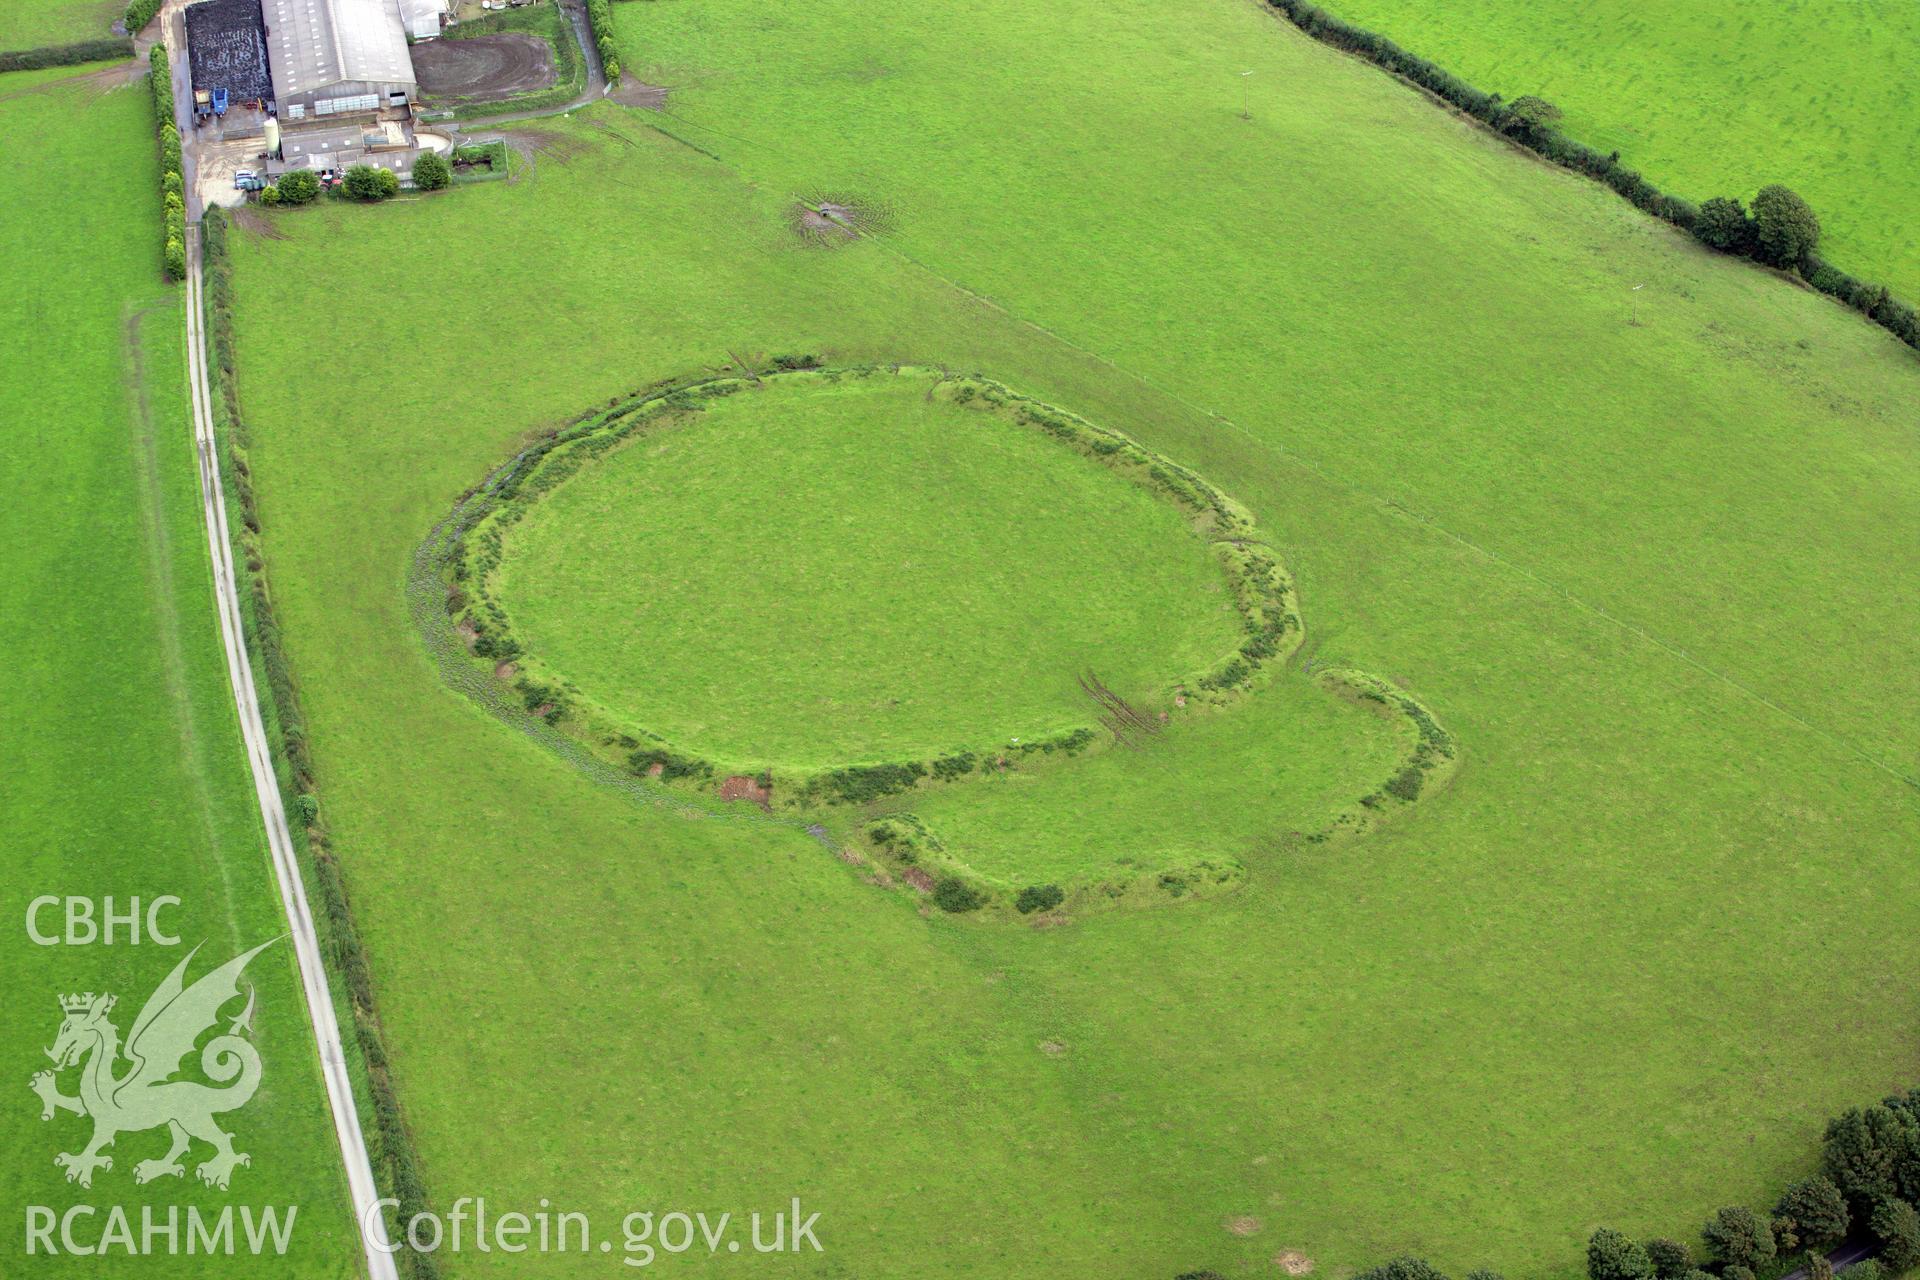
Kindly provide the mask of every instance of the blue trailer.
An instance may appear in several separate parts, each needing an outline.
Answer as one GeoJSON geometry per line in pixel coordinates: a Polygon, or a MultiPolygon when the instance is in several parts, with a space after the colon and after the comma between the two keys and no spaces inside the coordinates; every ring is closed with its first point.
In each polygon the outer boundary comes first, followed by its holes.
{"type": "Polygon", "coordinates": [[[228,110],[229,102],[229,96],[227,88],[215,88],[212,93],[212,104],[214,115],[218,117],[224,117],[228,110]]]}

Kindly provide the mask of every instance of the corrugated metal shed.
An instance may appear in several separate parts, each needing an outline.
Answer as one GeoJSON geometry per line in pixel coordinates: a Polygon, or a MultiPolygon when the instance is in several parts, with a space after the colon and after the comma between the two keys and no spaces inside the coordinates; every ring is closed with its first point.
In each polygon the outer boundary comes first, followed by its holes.
{"type": "Polygon", "coordinates": [[[184,14],[191,85],[194,90],[225,89],[235,103],[270,99],[273,94],[261,0],[201,0],[186,7],[184,14]]]}
{"type": "Polygon", "coordinates": [[[405,32],[415,40],[435,38],[441,34],[443,16],[447,11],[448,7],[444,0],[398,0],[405,32]]]}
{"type": "Polygon", "coordinates": [[[397,0],[265,0],[274,85],[281,104],[311,104],[320,100],[384,93],[396,88],[414,89],[416,82],[397,0]]]}

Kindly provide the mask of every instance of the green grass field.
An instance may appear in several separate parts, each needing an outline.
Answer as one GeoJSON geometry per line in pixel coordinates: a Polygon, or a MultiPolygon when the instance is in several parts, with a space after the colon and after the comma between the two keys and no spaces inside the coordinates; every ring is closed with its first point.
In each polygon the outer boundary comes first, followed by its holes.
{"type": "Polygon", "coordinates": [[[1127,751],[1113,751],[1048,770],[1000,772],[973,784],[880,803],[877,813],[910,812],[931,830],[954,857],[990,883],[1009,888],[1035,883],[1126,883],[1131,877],[1218,867],[1238,881],[1251,864],[1268,867],[1298,851],[1300,838],[1330,829],[1366,793],[1395,771],[1411,747],[1409,727],[1385,716],[1368,715],[1291,672],[1240,707],[1178,722],[1127,751]]]}
{"type": "MultiPolygon", "coordinates": [[[[673,91],[661,117],[608,105],[536,126],[519,179],[372,210],[333,204],[278,216],[285,237],[238,244],[241,374],[270,568],[309,715],[324,799],[373,958],[395,1065],[434,1194],[592,1210],[764,1208],[797,1193],[821,1213],[826,1254],[764,1265],[798,1275],[1271,1275],[1278,1250],[1303,1249],[1330,1275],[1406,1250],[1528,1278],[1572,1275],[1594,1225],[1688,1236],[1717,1204],[1762,1203],[1810,1166],[1825,1115],[1912,1081],[1919,1017],[1902,992],[1920,952],[1917,672],[1903,655],[1920,611],[1920,476],[1911,454],[1920,369],[1892,339],[1822,299],[1699,249],[1596,187],[1534,163],[1257,9],[1209,0],[926,8],[839,0],[784,10],[720,1],[618,8],[630,74],[673,91]],[[413,550],[458,497],[522,442],[640,384],[789,350],[973,369],[1139,439],[1249,505],[1298,579],[1308,662],[1373,671],[1418,695],[1457,736],[1463,757],[1449,788],[1360,839],[1290,850],[1260,843],[1258,818],[1290,745],[1314,756],[1292,772],[1309,802],[1329,749],[1294,671],[1275,680],[1275,737],[1223,716],[1220,776],[1158,791],[1086,774],[1088,808],[1120,835],[1191,807],[1196,840],[1249,866],[1241,892],[1042,931],[923,915],[786,825],[649,803],[593,781],[445,687],[418,641],[403,588],[413,550]],[[793,238],[793,198],[830,190],[887,208],[884,238],[825,250],[793,238]],[[389,357],[425,335],[459,358],[396,378],[389,357]],[[348,325],[291,323],[321,288],[348,325]],[[326,397],[293,376],[320,359],[335,373],[326,397]],[[421,273],[418,245],[464,245],[421,273]]],[[[945,819],[1061,845],[1063,813],[952,789],[945,819]]],[[[524,1275],[513,1258],[465,1254],[452,1275],[524,1275]]],[[[549,1274],[604,1274],[604,1259],[566,1257],[549,1274]]],[[[685,1257],[692,1275],[752,1268],[685,1257]]]]}
{"type": "Polygon", "coordinates": [[[108,37],[114,21],[124,15],[125,3],[114,0],[20,0],[0,7],[0,50],[20,50],[108,37]]]}
{"type": "Polygon", "coordinates": [[[646,434],[559,487],[510,532],[498,591],[526,646],[622,720],[705,756],[796,769],[984,750],[1094,724],[1096,710],[1077,679],[1090,670],[1127,697],[1165,701],[1176,681],[1206,670],[1239,642],[1238,619],[1222,568],[1172,505],[1033,429],[932,396],[928,379],[879,376],[827,388],[786,379],[712,403],[692,425],[646,434]]]}
{"type": "MultiPolygon", "coordinates": [[[[93,85],[0,76],[0,118],[20,180],[0,185],[0,251],[14,270],[0,307],[0,415],[11,427],[0,469],[10,498],[0,516],[8,568],[0,587],[0,651],[14,682],[0,739],[0,844],[8,939],[0,954],[0,1040],[8,1049],[10,1100],[0,1111],[0,1189],[20,1230],[23,1206],[128,1205],[138,1231],[138,1207],[298,1206],[288,1257],[25,1257],[17,1233],[1,1268],[7,1275],[226,1276],[349,1274],[356,1248],[315,1054],[290,948],[268,950],[246,971],[259,996],[255,1039],[265,1064],[259,1094],[222,1120],[251,1159],[224,1193],[199,1185],[191,1171],[211,1150],[196,1143],[184,1178],[134,1186],[134,1164],[165,1153],[165,1130],[122,1133],[89,1190],[67,1183],[52,1158],[86,1143],[90,1122],[65,1112],[45,1123],[27,1084],[59,1030],[63,992],[115,992],[121,1034],[188,947],[205,944],[189,978],[286,931],[246,767],[217,634],[189,424],[181,295],[161,282],[157,239],[160,193],[150,102],[144,82],[102,95],[93,85]],[[183,901],[162,917],[183,946],[114,945],[36,947],[23,929],[30,901],[45,894],[128,901],[172,894],[183,901]]],[[[104,1221],[79,1222],[82,1243],[99,1238],[104,1221]]],[[[58,908],[41,913],[41,931],[61,932],[58,908]]]]}
{"type": "Polygon", "coordinates": [[[1734,0],[1691,0],[1686,5],[1645,6],[1626,0],[1562,1],[1468,9],[1424,0],[1338,0],[1327,7],[1510,99],[1526,94],[1542,95],[1565,110],[1564,131],[1601,150],[1612,150],[1664,188],[1697,201],[1719,194],[1748,199],[1763,184],[1783,182],[1808,198],[1824,222],[1823,254],[1863,278],[1882,280],[1907,299],[1920,298],[1920,222],[1913,210],[1920,193],[1920,91],[1911,72],[1920,51],[1920,8],[1901,0],[1789,0],[1760,8],[1734,0]]]}

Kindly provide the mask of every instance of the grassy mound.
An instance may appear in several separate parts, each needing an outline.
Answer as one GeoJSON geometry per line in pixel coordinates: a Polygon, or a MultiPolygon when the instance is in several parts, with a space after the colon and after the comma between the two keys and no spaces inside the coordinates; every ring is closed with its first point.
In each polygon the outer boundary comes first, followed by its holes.
{"type": "Polygon", "coordinates": [[[956,394],[934,374],[791,374],[718,384],[697,413],[662,411],[586,466],[561,456],[539,473],[550,487],[501,533],[505,551],[488,584],[541,677],[565,681],[609,720],[731,769],[812,771],[843,764],[1003,751],[1092,731],[1101,709],[1081,683],[1089,671],[1124,699],[1159,709],[1179,683],[1203,680],[1244,638],[1232,577],[1171,497],[1006,412],[987,411],[972,382],[956,394]]]}

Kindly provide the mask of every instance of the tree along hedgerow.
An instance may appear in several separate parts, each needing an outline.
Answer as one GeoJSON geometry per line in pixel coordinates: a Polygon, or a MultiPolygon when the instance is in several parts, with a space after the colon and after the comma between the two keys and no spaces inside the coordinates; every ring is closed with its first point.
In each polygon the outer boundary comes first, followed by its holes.
{"type": "Polygon", "coordinates": [[[133,42],[126,38],[101,38],[55,46],[45,46],[24,50],[0,51],[0,73],[123,59],[133,55],[133,42]]]}
{"type": "MultiPolygon", "coordinates": [[[[398,1203],[393,1215],[400,1224],[430,1209],[415,1150],[394,1088],[368,964],[329,834],[317,823],[319,808],[303,714],[287,665],[277,619],[262,578],[257,544],[241,539],[248,584],[245,625],[250,657],[265,673],[268,732],[278,735],[278,754],[287,764],[279,785],[289,811],[303,819],[293,833],[306,852],[326,924],[323,936],[331,959],[343,979],[352,1010],[355,1035],[365,1061],[377,1132],[376,1175],[384,1175],[385,1189],[398,1203]]],[[[257,538],[258,522],[250,470],[244,464],[245,424],[239,413],[233,366],[232,277],[226,213],[215,206],[203,217],[205,303],[223,431],[219,435],[245,527],[257,538]]],[[[436,1280],[440,1273],[435,1255],[402,1249],[401,1265],[412,1280],[436,1280]]]]}
{"type": "Polygon", "coordinates": [[[149,51],[150,89],[161,156],[163,196],[163,223],[162,228],[163,270],[170,281],[183,280],[186,274],[186,226],[184,213],[183,176],[180,140],[176,129],[170,67],[164,45],[156,45],[149,51]]]}
{"type": "MultiPolygon", "coordinates": [[[[1797,1249],[1806,1249],[1808,1280],[1833,1280],[1824,1252],[1843,1241],[1857,1222],[1870,1228],[1885,1267],[1870,1258],[1848,1270],[1849,1280],[1880,1280],[1920,1264],[1920,1212],[1912,1204],[1920,1188],[1920,1088],[1867,1107],[1854,1107],[1826,1124],[1821,1153],[1824,1173],[1792,1184],[1780,1195],[1770,1219],[1744,1205],[1721,1208],[1701,1231],[1720,1280],[1754,1280],[1757,1271],[1773,1274],[1797,1249]]],[[[1617,1230],[1602,1226],[1591,1235],[1587,1250],[1587,1280],[1716,1280],[1716,1273],[1694,1267],[1685,1245],[1660,1238],[1640,1244],[1617,1230]]],[[[1419,1259],[1402,1259],[1362,1275],[1385,1280],[1433,1280],[1433,1276],[1407,1273],[1407,1265],[1419,1259]]]]}
{"type": "Polygon", "coordinates": [[[1796,195],[1797,208],[1781,200],[1773,247],[1762,246],[1755,227],[1752,240],[1728,234],[1737,227],[1722,201],[1711,216],[1704,235],[1701,220],[1706,208],[1666,193],[1636,171],[1621,165],[1618,151],[1602,154],[1553,128],[1558,112],[1542,99],[1527,97],[1508,103],[1372,31],[1344,21],[1307,0],[1267,0],[1299,29],[1321,42],[1362,57],[1442,99],[1554,163],[1600,181],[1644,211],[1696,235],[1709,246],[1796,270],[1811,286],[1857,310],[1910,346],[1920,349],[1920,314],[1881,287],[1858,279],[1816,257],[1817,219],[1796,195]],[[1790,262],[1769,255],[1795,252],[1790,262]]]}

